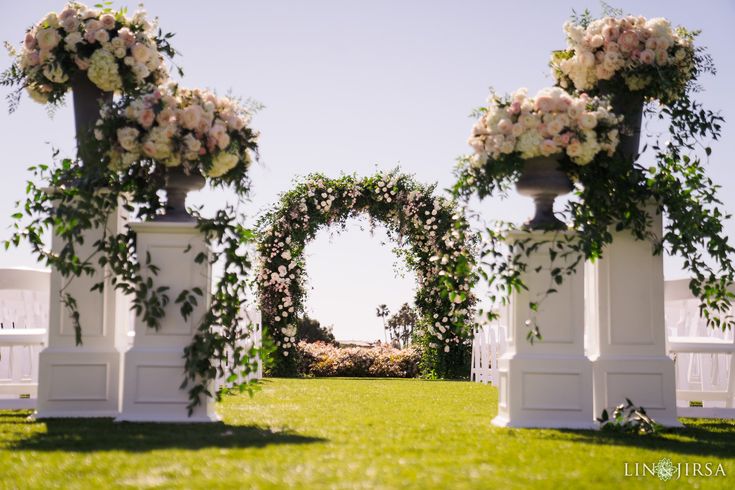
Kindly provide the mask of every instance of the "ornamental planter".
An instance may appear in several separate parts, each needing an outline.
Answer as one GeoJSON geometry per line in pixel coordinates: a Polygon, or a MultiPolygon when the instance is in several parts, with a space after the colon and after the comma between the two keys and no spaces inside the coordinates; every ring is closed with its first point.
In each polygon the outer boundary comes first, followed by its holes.
{"type": "Polygon", "coordinates": [[[186,210],[185,203],[188,193],[192,191],[201,190],[204,186],[206,182],[205,178],[196,170],[191,174],[186,174],[182,166],[166,168],[166,178],[165,189],[167,197],[166,213],[157,217],[154,221],[167,222],[194,222],[195,220],[186,210]]]}
{"type": "Polygon", "coordinates": [[[76,136],[79,155],[85,163],[89,164],[89,157],[88,153],[85,149],[88,140],[91,139],[91,131],[100,115],[100,106],[103,104],[108,104],[113,101],[113,92],[104,92],[91,82],[85,73],[79,73],[72,81],[73,102],[74,110],[76,136]]]}
{"type": "Polygon", "coordinates": [[[566,224],[554,216],[553,206],[555,198],[568,193],[573,189],[572,183],[568,176],[559,168],[559,154],[547,157],[543,156],[529,159],[524,162],[521,176],[516,184],[516,189],[521,195],[533,198],[535,206],[535,215],[523,225],[532,230],[553,230],[566,229],[566,224]]]}

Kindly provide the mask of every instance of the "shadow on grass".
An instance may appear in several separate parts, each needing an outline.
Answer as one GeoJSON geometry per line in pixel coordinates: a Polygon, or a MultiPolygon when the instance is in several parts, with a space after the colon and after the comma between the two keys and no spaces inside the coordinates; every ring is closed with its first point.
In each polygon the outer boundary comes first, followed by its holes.
{"type": "Polygon", "coordinates": [[[729,459],[735,459],[735,423],[717,420],[705,421],[697,421],[684,419],[684,428],[666,429],[659,435],[649,436],[641,436],[603,431],[584,431],[562,430],[552,431],[550,437],[591,444],[627,446],[633,446],[637,448],[672,452],[685,455],[714,456],[729,459]],[[561,433],[564,437],[557,437],[553,433],[561,433]]]}
{"type": "Polygon", "coordinates": [[[46,432],[38,432],[12,443],[9,448],[13,450],[83,452],[114,450],[132,452],[143,452],[161,449],[188,449],[195,450],[209,448],[262,448],[270,445],[319,443],[327,440],[321,438],[305,436],[289,432],[276,432],[269,429],[256,426],[234,426],[223,423],[201,424],[127,423],[116,423],[109,419],[49,419],[38,422],[25,421],[30,425],[42,424],[46,426],[46,432]]]}

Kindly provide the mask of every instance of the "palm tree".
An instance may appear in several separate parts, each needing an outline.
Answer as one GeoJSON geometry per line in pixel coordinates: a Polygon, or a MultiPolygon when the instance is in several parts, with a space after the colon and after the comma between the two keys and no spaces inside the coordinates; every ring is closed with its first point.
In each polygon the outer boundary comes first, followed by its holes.
{"type": "Polygon", "coordinates": [[[386,304],[380,304],[376,309],[376,316],[382,319],[384,330],[384,339],[387,344],[387,333],[386,318],[390,313],[390,312],[386,304]]]}

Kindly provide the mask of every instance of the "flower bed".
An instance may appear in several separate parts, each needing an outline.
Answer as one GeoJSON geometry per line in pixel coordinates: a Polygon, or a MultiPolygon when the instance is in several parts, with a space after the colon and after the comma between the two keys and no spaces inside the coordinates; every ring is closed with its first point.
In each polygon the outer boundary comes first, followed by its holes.
{"type": "Polygon", "coordinates": [[[298,374],[304,376],[329,377],[386,377],[409,378],[418,376],[421,351],[414,346],[404,349],[399,349],[386,345],[381,345],[373,347],[355,347],[343,348],[321,342],[307,343],[302,341],[297,344],[298,374]]]}

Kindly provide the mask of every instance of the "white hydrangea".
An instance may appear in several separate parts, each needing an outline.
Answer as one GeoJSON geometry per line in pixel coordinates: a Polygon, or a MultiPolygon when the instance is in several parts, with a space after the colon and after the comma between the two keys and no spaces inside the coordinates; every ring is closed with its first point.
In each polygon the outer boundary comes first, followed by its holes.
{"type": "Polygon", "coordinates": [[[104,91],[113,92],[122,88],[122,81],[116,60],[113,54],[103,49],[98,49],[90,56],[90,65],[87,73],[90,80],[99,88],[104,91]]]}

